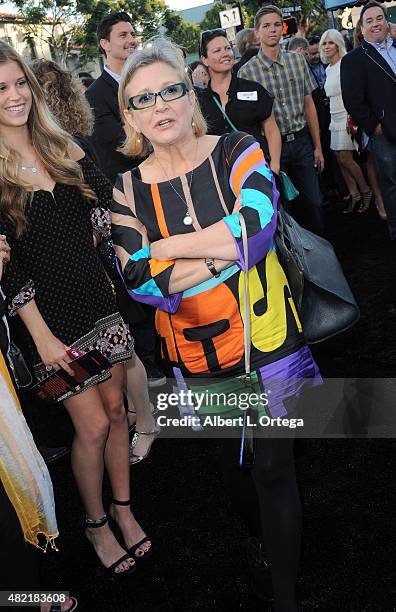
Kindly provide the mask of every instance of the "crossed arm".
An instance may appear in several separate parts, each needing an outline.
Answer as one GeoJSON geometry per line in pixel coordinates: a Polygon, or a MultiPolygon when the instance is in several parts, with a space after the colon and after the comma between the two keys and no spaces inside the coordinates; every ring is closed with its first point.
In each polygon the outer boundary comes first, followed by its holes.
{"type": "Polygon", "coordinates": [[[176,260],[171,274],[169,288],[170,293],[175,293],[183,291],[209,279],[212,275],[205,263],[205,258],[210,257],[215,260],[215,267],[219,272],[231,266],[238,258],[236,246],[229,230],[222,220],[207,228],[190,234],[175,235],[152,243],[150,248],[151,258],[161,261],[176,260]]]}

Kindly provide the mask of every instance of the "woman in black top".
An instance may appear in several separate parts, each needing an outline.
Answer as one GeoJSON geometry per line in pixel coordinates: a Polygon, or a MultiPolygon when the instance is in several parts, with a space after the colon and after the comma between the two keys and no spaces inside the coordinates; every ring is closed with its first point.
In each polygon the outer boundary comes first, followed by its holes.
{"type": "Polygon", "coordinates": [[[197,92],[202,111],[208,124],[208,133],[219,135],[230,132],[234,129],[249,133],[259,142],[274,173],[278,175],[280,166],[281,138],[272,110],[273,98],[260,84],[239,78],[233,74],[234,56],[225,31],[220,29],[202,32],[200,40],[200,51],[201,61],[208,69],[211,79],[206,90],[197,92]]]}
{"type": "Polygon", "coordinates": [[[45,102],[44,94],[31,70],[11,47],[0,41],[0,224],[0,233],[6,235],[11,248],[11,257],[5,272],[3,287],[16,341],[37,380],[60,368],[71,374],[69,347],[84,352],[96,347],[109,361],[112,368],[92,377],[77,390],[64,394],[61,398],[74,426],[75,432],[72,451],[72,465],[86,513],[86,534],[102,563],[113,574],[130,574],[135,565],[135,559],[148,554],[150,544],[130,511],[129,498],[128,432],[122,394],[123,372],[122,362],[134,357],[133,338],[118,311],[112,289],[94,246],[94,240],[110,234],[108,205],[112,194],[110,183],[54,120],[45,102]],[[114,497],[111,512],[123,535],[125,548],[120,546],[110,528],[103,508],[102,489],[104,466],[108,472],[114,497]]]}

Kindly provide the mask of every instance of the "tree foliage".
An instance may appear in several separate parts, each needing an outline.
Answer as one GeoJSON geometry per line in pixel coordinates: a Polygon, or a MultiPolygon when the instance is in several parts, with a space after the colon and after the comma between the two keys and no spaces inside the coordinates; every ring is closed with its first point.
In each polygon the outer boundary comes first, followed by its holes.
{"type": "MultiPolygon", "coordinates": [[[[67,57],[76,34],[81,29],[83,20],[74,0],[41,0],[40,5],[34,0],[15,0],[14,3],[20,13],[24,18],[23,24],[25,41],[31,46],[34,39],[38,39],[43,43],[47,43],[51,49],[52,57],[65,66],[67,57]]],[[[0,4],[3,4],[5,0],[1,0],[0,4]]]]}
{"type": "MultiPolygon", "coordinates": [[[[296,5],[300,5],[302,9],[300,13],[296,13],[297,20],[300,34],[304,36],[318,31],[322,31],[328,27],[327,15],[322,0],[274,0],[273,3],[280,8],[296,5]]],[[[255,14],[263,4],[263,0],[240,0],[244,23],[244,27],[253,27],[255,14]]],[[[215,27],[219,27],[219,21],[218,12],[225,9],[224,5],[220,4],[216,4],[207,12],[201,25],[202,29],[211,29],[215,27]]]]}
{"type": "MultiPolygon", "coordinates": [[[[125,11],[130,15],[138,36],[144,39],[163,33],[185,48],[188,53],[192,53],[196,51],[200,28],[197,24],[187,23],[180,14],[170,9],[164,0],[40,0],[39,4],[34,0],[15,0],[19,13],[25,17],[24,26],[25,39],[31,45],[35,38],[49,44],[53,57],[61,63],[65,64],[72,45],[80,46],[80,65],[100,55],[96,35],[97,24],[108,13],[118,11],[125,11]]],[[[6,1],[0,0],[0,5],[6,1]]]]}

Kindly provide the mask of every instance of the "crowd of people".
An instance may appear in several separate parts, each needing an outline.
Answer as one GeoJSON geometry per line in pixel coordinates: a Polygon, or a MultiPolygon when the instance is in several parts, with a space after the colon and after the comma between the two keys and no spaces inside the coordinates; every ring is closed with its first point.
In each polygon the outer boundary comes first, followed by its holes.
{"type": "MultiPolygon", "coordinates": [[[[366,213],[373,199],[380,218],[387,222],[391,240],[396,240],[396,109],[392,97],[396,79],[396,48],[384,6],[371,0],[362,9],[353,50],[346,32],[328,29],[319,37],[293,37],[286,48],[282,42],[283,18],[280,8],[265,4],[255,15],[254,28],[237,33],[238,58],[223,28],[202,32],[198,43],[199,60],[187,67],[183,51],[166,38],[156,37],[139,48],[133,23],[126,12],[110,13],[97,26],[98,45],[106,60],[102,74],[91,83],[86,73],[79,79],[54,61],[36,60],[29,65],[7,43],[0,42],[0,464],[1,532],[8,534],[1,555],[11,551],[16,563],[5,562],[0,571],[3,588],[37,588],[38,580],[32,552],[22,544],[54,545],[57,532],[51,477],[35,444],[45,447],[36,415],[42,401],[32,391],[17,389],[34,441],[22,414],[15,388],[19,385],[9,342],[18,347],[33,386],[61,369],[73,378],[73,357],[99,351],[106,363],[77,386],[57,395],[75,428],[70,460],[85,512],[85,536],[112,577],[126,578],[153,553],[151,541],[131,513],[130,466],[145,460],[159,432],[148,390],[166,384],[167,376],[193,388],[203,380],[224,392],[231,381],[235,392],[245,390],[244,277],[249,272],[250,293],[257,300],[266,299],[266,308],[251,308],[250,388],[260,393],[275,375],[281,382],[276,401],[267,408],[270,416],[286,415],[305,388],[320,382],[319,370],[304,339],[304,331],[274,241],[280,203],[307,229],[325,236],[323,205],[333,195],[345,200],[343,213],[366,213]],[[279,175],[285,173],[298,191],[298,197],[287,201],[279,175]],[[107,471],[113,496],[108,510],[103,503],[103,472],[107,471]]],[[[256,439],[255,459],[247,470],[236,462],[240,439],[222,440],[224,481],[238,513],[246,520],[253,555],[269,561],[251,576],[255,592],[264,599],[273,598],[274,611],[291,612],[298,610],[295,589],[300,556],[301,508],[294,469],[293,438],[256,439]],[[272,594],[265,576],[270,571],[272,594]]],[[[62,612],[76,609],[76,598],[62,602],[62,612]]]]}

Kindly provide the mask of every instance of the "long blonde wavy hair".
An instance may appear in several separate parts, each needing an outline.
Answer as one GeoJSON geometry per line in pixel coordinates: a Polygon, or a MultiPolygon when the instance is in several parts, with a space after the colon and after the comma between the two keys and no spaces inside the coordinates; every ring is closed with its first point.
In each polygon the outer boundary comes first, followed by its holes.
{"type": "MultiPolygon", "coordinates": [[[[124,118],[124,110],[128,109],[129,102],[126,91],[127,86],[138,69],[157,63],[163,63],[174,69],[178,74],[181,82],[185,83],[188,90],[192,90],[193,86],[184,60],[182,50],[172,42],[162,37],[154,37],[146,42],[144,48],[136,51],[130,55],[123,68],[119,85],[118,97],[121,117],[124,118]]],[[[144,157],[152,151],[152,146],[148,139],[142,134],[138,134],[136,130],[124,120],[124,129],[127,137],[119,151],[125,155],[135,157],[144,157]]],[[[205,135],[207,131],[207,126],[197,100],[193,112],[192,122],[194,135],[198,137],[205,135]]]]}
{"type": "MultiPolygon", "coordinates": [[[[29,67],[13,48],[4,42],[0,40],[0,65],[12,61],[18,64],[25,76],[32,95],[32,104],[27,123],[32,145],[38,160],[55,182],[77,187],[84,198],[96,200],[96,195],[85,182],[80,165],[70,157],[71,138],[57,123],[47,106],[43,92],[35,76],[29,67]]],[[[33,190],[34,185],[20,176],[18,172],[22,160],[18,152],[9,146],[2,136],[0,125],[0,187],[1,191],[0,210],[15,226],[17,237],[22,234],[26,226],[25,206],[29,195],[33,190]]]]}
{"type": "Polygon", "coordinates": [[[74,77],[70,71],[61,67],[60,65],[53,61],[42,58],[34,61],[30,66],[39,83],[44,91],[47,104],[54,115],[64,130],[72,135],[79,134],[82,136],[89,136],[92,134],[94,122],[94,116],[89,104],[82,91],[80,82],[74,77]]]}

